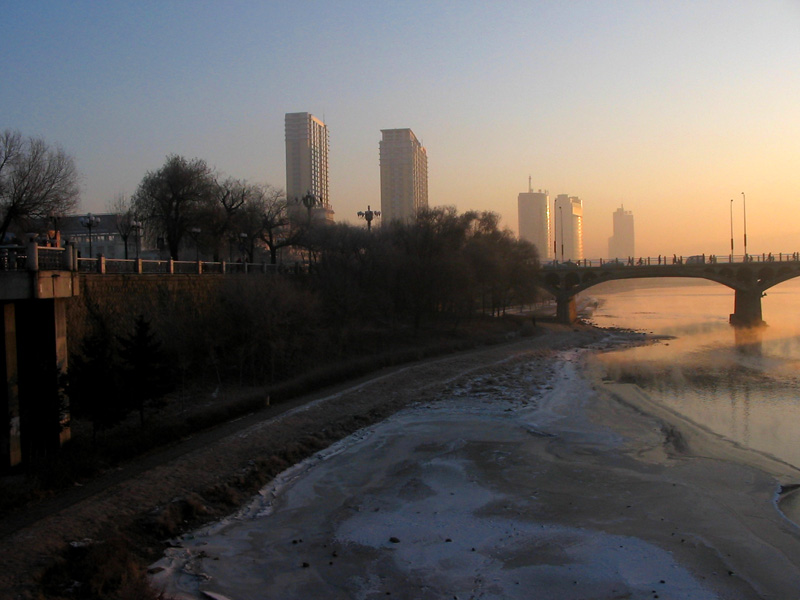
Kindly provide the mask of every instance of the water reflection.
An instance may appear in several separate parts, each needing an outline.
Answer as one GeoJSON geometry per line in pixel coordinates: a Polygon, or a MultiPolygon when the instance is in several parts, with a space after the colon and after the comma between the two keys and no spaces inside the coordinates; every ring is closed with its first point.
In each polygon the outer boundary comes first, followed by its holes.
{"type": "Polygon", "coordinates": [[[754,327],[752,328],[733,328],[734,332],[736,350],[742,354],[753,356],[761,356],[763,348],[763,327],[754,327]]]}
{"type": "Polygon", "coordinates": [[[794,443],[800,433],[800,378],[800,325],[795,307],[800,297],[800,285],[795,284],[793,288],[771,293],[769,322],[780,326],[740,329],[730,327],[725,319],[733,293],[721,286],[698,286],[632,290],[597,296],[602,300],[592,320],[599,325],[623,327],[672,336],[653,345],[609,353],[600,357],[610,377],[618,381],[636,383],[654,400],[679,412],[695,422],[737,443],[769,454],[800,467],[800,445],[794,443]]]}

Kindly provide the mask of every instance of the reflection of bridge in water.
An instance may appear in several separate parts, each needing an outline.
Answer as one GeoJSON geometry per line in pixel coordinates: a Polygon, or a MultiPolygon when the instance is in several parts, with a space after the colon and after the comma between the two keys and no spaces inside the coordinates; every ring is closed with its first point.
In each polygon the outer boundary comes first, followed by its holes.
{"type": "Polygon", "coordinates": [[[749,327],[763,324],[761,304],[761,299],[767,289],[790,279],[800,276],[800,256],[796,253],[774,255],[726,257],[722,258],[698,256],[686,260],[659,258],[639,259],[627,262],[617,261],[588,260],[577,262],[543,264],[539,277],[539,286],[556,297],[558,322],[571,323],[576,319],[576,295],[598,284],[614,280],[648,278],[699,278],[717,282],[735,291],[734,310],[730,317],[731,325],[749,327]]]}

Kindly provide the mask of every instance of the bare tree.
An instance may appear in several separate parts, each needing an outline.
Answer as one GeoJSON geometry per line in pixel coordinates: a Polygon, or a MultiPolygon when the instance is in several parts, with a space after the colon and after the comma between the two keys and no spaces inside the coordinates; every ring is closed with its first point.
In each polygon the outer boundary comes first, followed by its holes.
{"type": "Polygon", "coordinates": [[[41,138],[24,138],[18,131],[6,130],[0,135],[0,242],[12,227],[25,228],[29,223],[45,221],[69,212],[77,206],[79,197],[78,173],[72,157],[59,147],[52,148],[41,138]]]}
{"type": "Polygon", "coordinates": [[[147,222],[151,235],[163,236],[171,257],[178,261],[182,239],[199,220],[203,207],[215,191],[215,181],[212,171],[203,160],[197,158],[189,160],[177,155],[170,155],[160,170],[148,172],[143,179],[133,199],[135,209],[147,222]]]}
{"type": "Polygon", "coordinates": [[[271,264],[277,264],[277,253],[282,248],[291,246],[296,244],[298,240],[298,230],[290,226],[290,219],[287,200],[283,190],[267,185],[259,187],[258,199],[254,203],[254,217],[258,218],[260,225],[258,232],[258,238],[262,241],[269,251],[271,264]]]}
{"type": "Polygon", "coordinates": [[[138,234],[137,228],[140,226],[137,219],[132,199],[127,198],[122,194],[118,194],[110,205],[110,211],[115,215],[115,226],[123,241],[124,245],[124,259],[129,259],[129,247],[128,245],[131,235],[138,234]]]}
{"type": "Polygon", "coordinates": [[[200,226],[203,232],[203,237],[213,248],[214,261],[220,261],[226,243],[238,243],[238,227],[236,222],[240,213],[252,194],[250,185],[245,181],[229,177],[222,181],[216,181],[213,187],[213,193],[209,196],[202,212],[200,226]]]}

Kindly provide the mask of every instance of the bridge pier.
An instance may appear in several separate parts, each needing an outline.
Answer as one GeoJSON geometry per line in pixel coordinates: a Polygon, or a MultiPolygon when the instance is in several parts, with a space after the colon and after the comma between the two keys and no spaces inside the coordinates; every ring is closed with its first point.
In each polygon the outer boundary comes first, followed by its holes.
{"type": "Polygon", "coordinates": [[[761,298],[762,294],[761,290],[749,290],[735,289],[735,301],[734,312],[730,316],[729,323],[735,327],[752,327],[765,325],[762,316],[761,298]]]}
{"type": "Polygon", "coordinates": [[[568,296],[559,294],[557,297],[556,318],[556,322],[564,324],[573,324],[577,319],[577,309],[575,296],[568,296]]]}
{"type": "Polygon", "coordinates": [[[59,377],[67,371],[66,300],[62,298],[45,300],[23,300],[2,303],[2,321],[0,325],[0,337],[3,343],[0,349],[0,411],[6,416],[0,428],[0,470],[52,456],[71,435],[67,422],[68,409],[60,393],[59,377]]]}

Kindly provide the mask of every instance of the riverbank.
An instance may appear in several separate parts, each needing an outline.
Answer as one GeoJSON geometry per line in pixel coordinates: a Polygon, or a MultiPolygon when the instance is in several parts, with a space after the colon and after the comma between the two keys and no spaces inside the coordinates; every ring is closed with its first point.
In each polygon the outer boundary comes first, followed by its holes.
{"type": "Polygon", "coordinates": [[[164,541],[191,527],[218,519],[232,512],[278,473],[355,431],[382,420],[413,402],[436,396],[447,381],[504,359],[523,348],[556,349],[588,344],[605,334],[590,328],[573,329],[551,325],[534,336],[383,371],[324,396],[306,397],[297,401],[298,408],[265,420],[243,421],[241,428],[234,427],[226,437],[206,442],[202,434],[182,443],[194,445],[191,451],[169,453],[164,462],[153,460],[149,469],[125,478],[78,502],[45,516],[0,539],[0,596],[12,598],[38,598],[37,578],[53,563],[53,558],[69,547],[72,560],[60,562],[62,568],[50,569],[46,579],[46,597],[75,597],[75,590],[67,592],[76,576],[74,563],[85,562],[84,554],[94,551],[91,560],[109,560],[122,548],[130,555],[107,566],[97,565],[100,577],[134,579],[140,565],[155,561],[164,549],[164,541]]]}
{"type": "Polygon", "coordinates": [[[797,527],[777,509],[779,487],[797,480],[795,469],[736,446],[649,402],[636,386],[612,383],[582,349],[599,350],[636,338],[622,334],[610,340],[605,333],[594,337],[557,336],[518,347],[429,388],[414,404],[285,472],[239,513],[174,541],[174,547],[153,568],[155,586],[181,598],[424,598],[480,597],[515,598],[794,598],[800,588],[800,538],[797,527]]]}

